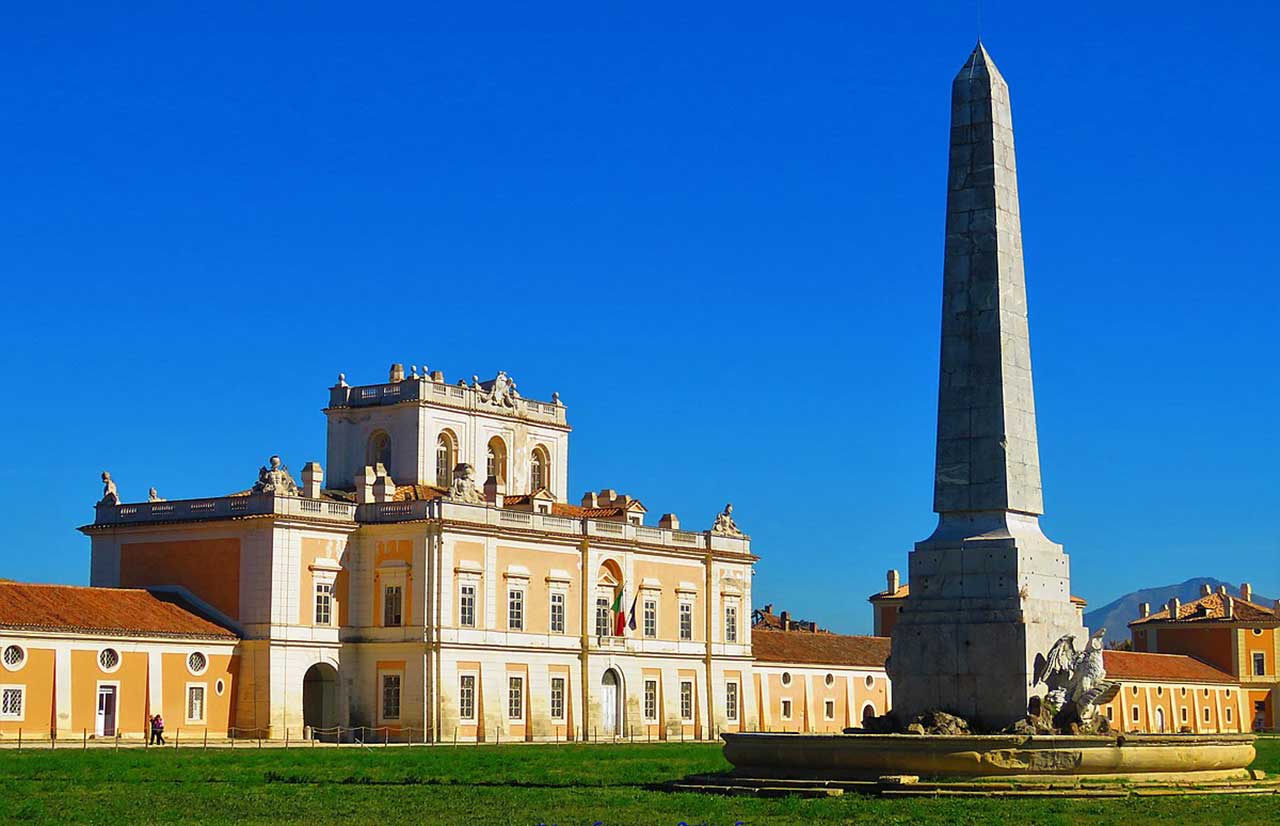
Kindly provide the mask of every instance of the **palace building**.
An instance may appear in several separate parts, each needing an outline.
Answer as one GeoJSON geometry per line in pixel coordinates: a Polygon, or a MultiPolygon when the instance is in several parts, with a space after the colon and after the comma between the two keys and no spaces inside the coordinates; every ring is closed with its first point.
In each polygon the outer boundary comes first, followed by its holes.
{"type": "Polygon", "coordinates": [[[884,714],[889,695],[882,656],[862,656],[857,663],[778,661],[791,648],[772,646],[766,667],[753,658],[751,616],[752,547],[727,506],[710,527],[692,531],[671,513],[648,525],[642,501],[608,488],[568,500],[569,424],[557,394],[542,402],[521,396],[509,375],[448,385],[441,374],[394,366],[385,383],[351,386],[342,378],[328,391],[326,468],[308,462],[296,479],[276,456],[247,489],[201,499],[124,501],[109,474],[93,522],[80,528],[91,540],[91,588],[10,585],[45,608],[0,611],[5,714],[0,714],[0,738],[19,729],[65,737],[141,734],[152,713],[163,712],[169,731],[275,738],[358,736],[433,742],[633,738],[694,739],[781,719],[786,704],[818,725],[851,724],[869,707],[884,714]],[[791,675],[817,669],[820,693],[839,682],[838,712],[799,697],[783,701],[790,683],[773,685],[779,668],[791,675]]]}

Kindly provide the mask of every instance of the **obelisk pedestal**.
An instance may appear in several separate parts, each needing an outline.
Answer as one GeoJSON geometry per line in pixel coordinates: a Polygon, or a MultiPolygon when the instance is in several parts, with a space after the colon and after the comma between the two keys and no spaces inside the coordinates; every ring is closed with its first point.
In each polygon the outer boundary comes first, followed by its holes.
{"type": "Polygon", "coordinates": [[[993,730],[1025,717],[1032,687],[1034,658],[1064,634],[1085,632],[1070,597],[1068,560],[1061,547],[1044,536],[1039,525],[1042,501],[1009,88],[980,42],[953,82],[934,508],[940,521],[933,535],[916,545],[909,559],[909,594],[893,631],[889,672],[893,682],[893,714],[902,721],[931,710],[949,711],[993,730]]]}

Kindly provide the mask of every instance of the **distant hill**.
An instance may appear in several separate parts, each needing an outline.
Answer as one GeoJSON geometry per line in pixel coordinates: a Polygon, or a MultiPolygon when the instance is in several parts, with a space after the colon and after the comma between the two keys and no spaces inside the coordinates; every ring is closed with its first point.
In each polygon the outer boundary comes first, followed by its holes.
{"type": "MultiPolygon", "coordinates": [[[[1120,641],[1129,639],[1127,624],[1138,617],[1140,603],[1149,602],[1153,612],[1160,610],[1169,600],[1176,596],[1184,603],[1200,598],[1201,584],[1208,583],[1215,592],[1225,584],[1231,595],[1239,597],[1238,584],[1233,584],[1209,577],[1197,577],[1178,584],[1148,588],[1132,592],[1089,612],[1084,615],[1085,624],[1092,632],[1103,626],[1107,628],[1106,641],[1120,641]]],[[[1254,592],[1252,602],[1264,606],[1270,606],[1274,604],[1272,599],[1254,592]]]]}

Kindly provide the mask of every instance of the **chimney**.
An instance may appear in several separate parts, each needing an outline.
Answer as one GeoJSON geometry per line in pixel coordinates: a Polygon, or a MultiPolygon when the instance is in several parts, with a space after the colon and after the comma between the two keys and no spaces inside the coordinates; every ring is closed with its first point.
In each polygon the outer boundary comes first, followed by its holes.
{"type": "Polygon", "coordinates": [[[1276,599],[1273,608],[1273,613],[1278,617],[1280,617],[1280,599],[1276,599]]]}
{"type": "Polygon", "coordinates": [[[600,507],[608,507],[613,505],[617,497],[617,493],[615,489],[602,489],[599,493],[600,507]]]}
{"type": "MultiPolygon", "coordinates": [[[[772,614],[773,603],[769,603],[764,605],[763,612],[767,614],[772,614]]],[[[1276,605],[1280,606],[1280,600],[1278,600],[1276,605]]]]}
{"type": "Polygon", "coordinates": [[[366,465],[361,475],[357,476],[356,483],[357,502],[360,504],[369,504],[375,501],[374,499],[373,488],[376,478],[376,474],[371,466],[366,465]]]}
{"type": "Polygon", "coordinates": [[[898,569],[890,569],[887,573],[887,592],[890,596],[896,593],[900,586],[900,577],[898,569]]]}
{"type": "Polygon", "coordinates": [[[1240,587],[1240,591],[1241,599],[1245,602],[1252,602],[1252,593],[1251,584],[1245,581],[1240,587]]]}
{"type": "Polygon", "coordinates": [[[375,502],[386,503],[394,501],[396,486],[383,465],[379,463],[375,468],[375,477],[372,487],[372,495],[375,502]]]}
{"type": "Polygon", "coordinates": [[[1179,598],[1175,597],[1169,601],[1167,605],[1170,615],[1170,619],[1178,619],[1181,606],[1181,602],[1179,598]]]}
{"type": "Polygon", "coordinates": [[[589,491],[583,495],[581,502],[581,506],[585,508],[593,508],[600,507],[598,494],[589,491]]]}
{"type": "Polygon", "coordinates": [[[659,527],[672,530],[679,530],[680,526],[679,520],[676,514],[672,513],[666,513],[659,520],[659,527]]]}
{"type": "Polygon", "coordinates": [[[302,495],[307,498],[319,499],[323,485],[323,470],[318,462],[313,461],[304,465],[301,473],[302,483],[302,495]]]}
{"type": "Polygon", "coordinates": [[[1149,617],[1150,613],[1150,602],[1142,602],[1139,606],[1139,618],[1145,618],[1149,617]]]}
{"type": "Polygon", "coordinates": [[[781,617],[782,630],[787,631],[791,630],[791,622],[789,612],[785,610],[781,612],[780,619],[781,617]]]}
{"type": "Polygon", "coordinates": [[[1203,597],[1208,596],[1212,594],[1212,586],[1207,582],[1201,584],[1200,589],[1200,596],[1203,597]]]}
{"type": "Polygon", "coordinates": [[[1225,599],[1225,615],[1226,619],[1230,620],[1235,618],[1235,599],[1229,596],[1225,599]]]}
{"type": "Polygon", "coordinates": [[[1226,585],[1220,585],[1218,591],[1218,593],[1222,595],[1228,595],[1228,590],[1226,585]]]}
{"type": "Polygon", "coordinates": [[[505,486],[498,481],[495,476],[489,476],[484,483],[483,489],[485,501],[490,505],[497,508],[503,508],[505,486]]]}
{"type": "Polygon", "coordinates": [[[389,377],[388,381],[391,383],[398,383],[404,380],[405,376],[404,367],[402,363],[393,363],[389,370],[389,377]]]}
{"type": "Polygon", "coordinates": [[[443,384],[445,380],[444,375],[442,371],[437,370],[431,373],[431,380],[435,383],[443,384]]]}

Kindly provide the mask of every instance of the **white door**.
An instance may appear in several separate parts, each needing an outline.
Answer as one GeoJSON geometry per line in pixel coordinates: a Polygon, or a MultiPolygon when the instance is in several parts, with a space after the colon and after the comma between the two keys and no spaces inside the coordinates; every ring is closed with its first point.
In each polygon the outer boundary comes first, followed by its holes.
{"type": "Polygon", "coordinates": [[[1158,708],[1155,715],[1156,729],[1156,733],[1165,733],[1165,714],[1163,708],[1158,708]]]}
{"type": "Polygon", "coordinates": [[[604,673],[602,681],[601,702],[602,730],[604,734],[611,737],[617,734],[617,711],[618,707],[617,698],[617,692],[618,688],[616,675],[612,670],[608,670],[604,673]]]}
{"type": "Polygon", "coordinates": [[[95,730],[97,737],[114,737],[116,732],[117,690],[115,686],[99,686],[98,691],[95,730]]]}

